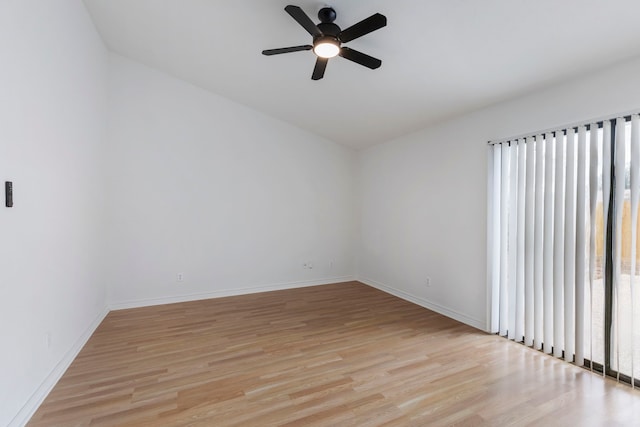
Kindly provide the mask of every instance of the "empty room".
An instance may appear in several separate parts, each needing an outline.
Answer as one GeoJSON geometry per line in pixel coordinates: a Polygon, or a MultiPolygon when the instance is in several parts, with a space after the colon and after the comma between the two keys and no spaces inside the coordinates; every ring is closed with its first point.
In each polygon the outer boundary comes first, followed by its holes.
{"type": "Polygon", "coordinates": [[[592,1],[489,0],[288,2],[196,0],[0,0],[0,411],[0,426],[411,426],[636,425],[640,411],[640,221],[640,3],[632,0],[592,1]]]}

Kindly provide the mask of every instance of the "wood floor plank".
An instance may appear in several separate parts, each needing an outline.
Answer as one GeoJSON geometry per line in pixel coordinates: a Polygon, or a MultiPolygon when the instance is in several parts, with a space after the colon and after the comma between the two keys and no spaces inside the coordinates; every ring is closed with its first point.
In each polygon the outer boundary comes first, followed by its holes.
{"type": "Polygon", "coordinates": [[[108,315],[27,425],[34,426],[365,426],[634,425],[640,412],[640,392],[523,346],[480,331],[357,282],[330,285],[116,311],[108,315]]]}

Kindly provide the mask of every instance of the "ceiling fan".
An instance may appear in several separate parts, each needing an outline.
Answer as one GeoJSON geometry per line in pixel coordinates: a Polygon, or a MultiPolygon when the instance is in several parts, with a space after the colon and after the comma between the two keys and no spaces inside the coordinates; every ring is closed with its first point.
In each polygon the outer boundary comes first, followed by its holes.
{"type": "Polygon", "coordinates": [[[289,5],[283,9],[291,16],[313,37],[312,45],[304,45],[274,49],[263,50],[262,54],[267,56],[300,51],[313,50],[317,58],[312,77],[313,81],[322,79],[329,59],[338,55],[342,57],[374,70],[382,65],[382,61],[353,49],[341,45],[386,26],[387,21],[384,15],[377,13],[343,30],[337,25],[333,23],[337,16],[334,8],[324,7],[317,13],[320,23],[316,25],[299,6],[289,5]]]}

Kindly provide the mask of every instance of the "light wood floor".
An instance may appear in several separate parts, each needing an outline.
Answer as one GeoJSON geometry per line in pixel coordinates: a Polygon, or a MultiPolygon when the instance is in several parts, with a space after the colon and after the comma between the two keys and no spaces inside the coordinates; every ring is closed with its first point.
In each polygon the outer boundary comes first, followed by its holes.
{"type": "Polygon", "coordinates": [[[34,416],[28,426],[306,426],[497,426],[502,425],[627,426],[640,424],[640,392],[502,338],[485,333],[356,282],[110,312],[34,416]]]}

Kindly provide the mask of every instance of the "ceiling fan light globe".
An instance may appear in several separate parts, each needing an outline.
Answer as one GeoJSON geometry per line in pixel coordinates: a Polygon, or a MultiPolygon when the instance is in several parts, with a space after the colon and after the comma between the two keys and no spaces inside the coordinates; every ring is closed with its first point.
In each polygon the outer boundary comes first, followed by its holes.
{"type": "Polygon", "coordinates": [[[332,58],[338,55],[340,50],[339,46],[335,43],[324,41],[326,42],[321,42],[316,44],[313,49],[315,54],[320,57],[325,58],[332,58]]]}

